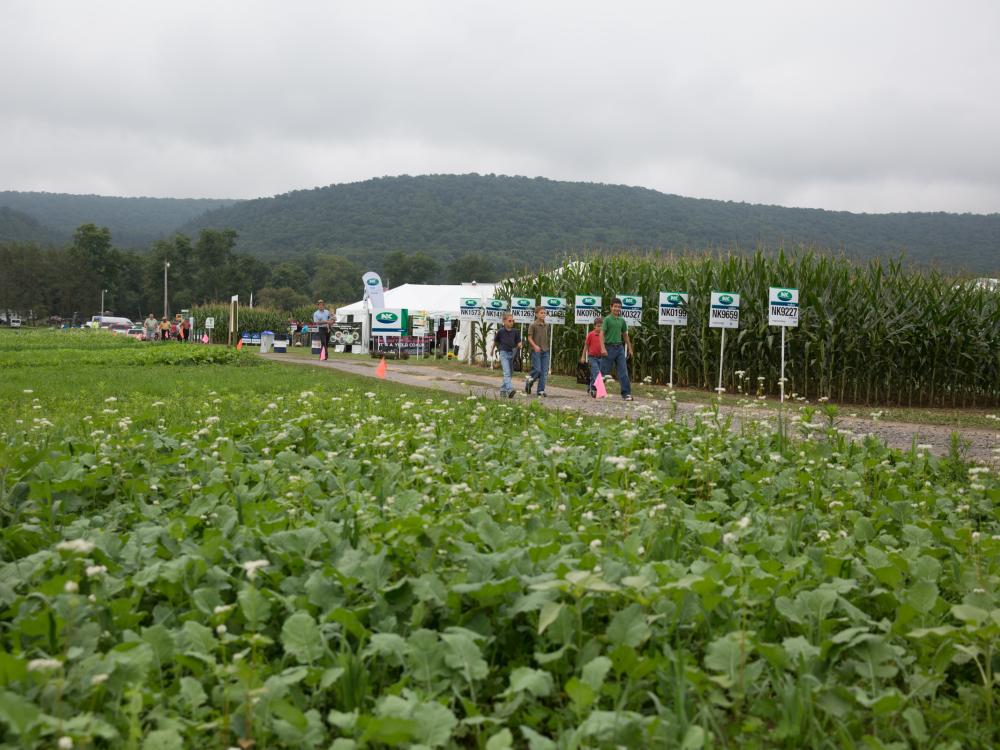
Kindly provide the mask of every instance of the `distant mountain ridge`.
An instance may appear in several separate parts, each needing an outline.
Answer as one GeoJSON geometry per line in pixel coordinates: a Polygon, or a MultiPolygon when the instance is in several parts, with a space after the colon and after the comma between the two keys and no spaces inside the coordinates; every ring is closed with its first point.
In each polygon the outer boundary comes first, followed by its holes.
{"type": "MultiPolygon", "coordinates": [[[[143,248],[158,239],[171,236],[179,227],[205,211],[231,205],[236,201],[227,199],[186,199],[141,197],[133,198],[39,192],[0,191],[0,205],[33,218],[44,229],[35,236],[23,236],[16,239],[46,244],[68,242],[76,228],[83,224],[89,223],[109,227],[116,246],[120,247],[143,248]]],[[[0,239],[4,239],[5,216],[0,215],[0,239]]]]}
{"type": "Polygon", "coordinates": [[[379,267],[390,253],[425,253],[445,265],[469,253],[488,256],[498,271],[557,262],[565,254],[588,250],[655,249],[669,250],[740,249],[813,246],[861,258],[898,256],[903,251],[911,262],[1000,277],[1000,214],[899,213],[865,214],[688,198],[639,187],[506,176],[469,174],[386,177],[297,191],[255,200],[138,198],[0,191],[0,241],[32,241],[42,244],[64,244],[84,222],[110,227],[115,246],[146,249],[156,240],[181,232],[195,237],[201,228],[234,229],[239,233],[236,250],[269,260],[290,260],[316,254],[336,254],[370,267],[379,267]]]}
{"type": "Polygon", "coordinates": [[[741,248],[811,245],[858,257],[895,256],[904,251],[911,262],[992,274],[1000,272],[1000,214],[897,213],[867,214],[751,204],[676,196],[641,187],[556,181],[546,179],[473,174],[385,177],[239,202],[194,218],[181,229],[191,234],[202,228],[234,228],[239,234],[237,250],[264,258],[291,258],[309,252],[329,252],[372,263],[393,251],[427,252],[446,261],[466,252],[481,252],[507,260],[506,266],[556,261],[563,253],[584,250],[741,248]]]}

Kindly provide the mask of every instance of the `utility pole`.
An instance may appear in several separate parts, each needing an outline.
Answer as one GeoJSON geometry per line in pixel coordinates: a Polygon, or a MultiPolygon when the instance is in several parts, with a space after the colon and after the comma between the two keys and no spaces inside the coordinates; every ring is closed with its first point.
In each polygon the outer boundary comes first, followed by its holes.
{"type": "Polygon", "coordinates": [[[170,262],[165,260],[164,269],[164,307],[163,318],[169,318],[168,303],[168,270],[170,266],[170,262]]]}
{"type": "Polygon", "coordinates": [[[99,315],[103,318],[105,311],[105,295],[108,290],[103,288],[101,291],[101,305],[99,315]]]}

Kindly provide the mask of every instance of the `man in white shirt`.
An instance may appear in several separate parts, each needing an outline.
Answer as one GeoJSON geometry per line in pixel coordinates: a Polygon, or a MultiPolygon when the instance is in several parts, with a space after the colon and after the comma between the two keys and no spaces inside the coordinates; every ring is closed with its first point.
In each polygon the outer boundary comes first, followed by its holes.
{"type": "Polygon", "coordinates": [[[324,351],[328,346],[329,340],[329,324],[331,316],[330,311],[326,309],[324,301],[321,299],[317,301],[318,308],[313,315],[313,322],[317,324],[317,331],[320,337],[321,346],[324,351]]]}

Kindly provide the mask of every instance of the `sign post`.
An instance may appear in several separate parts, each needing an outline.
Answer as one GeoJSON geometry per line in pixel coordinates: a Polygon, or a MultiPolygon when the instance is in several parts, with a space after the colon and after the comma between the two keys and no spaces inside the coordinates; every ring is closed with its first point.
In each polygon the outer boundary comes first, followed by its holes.
{"type": "Polygon", "coordinates": [[[545,310],[549,328],[550,353],[549,370],[549,375],[551,374],[554,355],[554,339],[552,329],[552,325],[565,325],[566,321],[566,315],[567,299],[556,297],[542,297],[542,306],[545,310]]]}
{"type": "Polygon", "coordinates": [[[589,326],[595,320],[602,315],[602,299],[600,295],[575,295],[574,318],[575,324],[580,324],[589,326]]]}
{"type": "Polygon", "coordinates": [[[463,322],[468,322],[470,326],[469,337],[468,363],[471,365],[474,359],[475,327],[475,323],[482,319],[484,306],[482,300],[477,297],[461,297],[459,307],[459,320],[463,322]]]}
{"type": "MultiPolygon", "coordinates": [[[[524,339],[524,325],[533,322],[535,309],[538,301],[534,298],[512,297],[510,301],[510,310],[515,323],[519,324],[521,338],[524,339]]],[[[521,362],[523,366],[523,353],[518,355],[522,357],[521,362]]]]}
{"type": "Polygon", "coordinates": [[[781,404],[784,400],[785,382],[785,328],[790,327],[797,327],[799,316],[799,289],[778,287],[769,287],[768,321],[770,326],[781,326],[781,360],[779,386],[781,404]]]}
{"type": "Polygon", "coordinates": [[[668,379],[668,386],[673,388],[674,353],[675,327],[687,325],[687,314],[688,294],[677,292],[659,292],[659,325],[670,325],[670,359],[668,379]]]}
{"type": "Polygon", "coordinates": [[[719,378],[717,392],[721,394],[724,390],[723,385],[723,369],[725,338],[725,332],[727,328],[738,329],[739,325],[740,294],[712,291],[710,305],[709,328],[722,328],[720,352],[719,378]]]}

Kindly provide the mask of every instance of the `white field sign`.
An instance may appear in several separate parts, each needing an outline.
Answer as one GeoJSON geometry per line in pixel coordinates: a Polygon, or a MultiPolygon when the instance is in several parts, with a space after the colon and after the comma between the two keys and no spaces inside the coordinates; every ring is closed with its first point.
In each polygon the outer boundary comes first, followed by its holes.
{"type": "Polygon", "coordinates": [[[484,302],[483,322],[487,324],[501,324],[504,317],[508,311],[506,300],[490,298],[484,302]]]}
{"type": "Polygon", "coordinates": [[[384,337],[398,337],[402,335],[402,327],[403,313],[402,309],[384,309],[374,313],[372,323],[372,335],[384,337]]]}
{"type": "Polygon", "coordinates": [[[472,297],[464,297],[460,299],[459,312],[459,320],[476,322],[481,320],[483,313],[483,304],[481,299],[472,297]]]}
{"type": "Polygon", "coordinates": [[[510,305],[511,313],[516,324],[530,324],[534,319],[534,312],[537,304],[537,300],[533,298],[512,297],[510,301],[510,305]]]}
{"type": "Polygon", "coordinates": [[[675,332],[676,326],[686,326],[688,322],[687,312],[688,294],[677,292],[659,292],[659,314],[658,321],[659,325],[670,325],[670,354],[668,378],[668,387],[673,387],[672,377],[674,368],[675,332]]]}
{"type": "Polygon", "coordinates": [[[737,329],[739,325],[740,294],[713,291],[711,294],[709,328],[737,329]]]}
{"type": "Polygon", "coordinates": [[[636,295],[619,293],[615,296],[622,302],[621,316],[629,327],[637,327],[641,326],[642,318],[642,305],[643,297],[636,295]]]}
{"type": "Polygon", "coordinates": [[[659,316],[658,321],[659,325],[684,326],[688,324],[687,306],[688,302],[688,294],[677,292],[659,292],[659,316]]]}
{"type": "Polygon", "coordinates": [[[739,315],[740,295],[733,293],[711,291],[709,328],[721,328],[719,375],[717,393],[724,393],[723,382],[723,371],[725,340],[725,333],[727,328],[737,329],[739,325],[739,315]]]}
{"type": "Polygon", "coordinates": [[[768,318],[770,326],[797,327],[799,316],[799,289],[776,287],[769,287],[769,301],[768,318]]]}
{"type": "Polygon", "coordinates": [[[582,294],[584,295],[575,295],[574,322],[579,325],[590,325],[597,318],[602,316],[602,297],[595,295],[582,294]]]}
{"type": "Polygon", "coordinates": [[[210,330],[215,328],[215,321],[214,317],[207,317],[205,321],[205,328],[210,330]]]}
{"type": "Polygon", "coordinates": [[[768,321],[770,326],[781,326],[781,360],[779,386],[780,392],[780,402],[784,402],[785,370],[785,327],[798,327],[799,313],[799,289],[775,287],[769,287],[768,321]]]}
{"type": "Polygon", "coordinates": [[[566,325],[566,313],[567,299],[556,297],[541,297],[541,305],[545,310],[545,322],[551,325],[566,325]]]}

